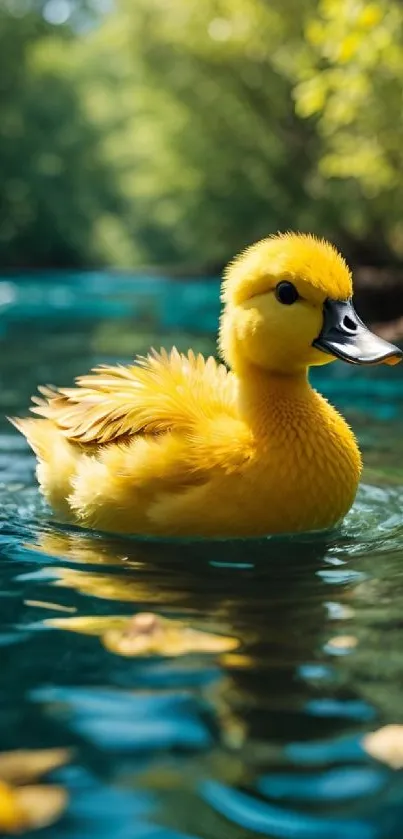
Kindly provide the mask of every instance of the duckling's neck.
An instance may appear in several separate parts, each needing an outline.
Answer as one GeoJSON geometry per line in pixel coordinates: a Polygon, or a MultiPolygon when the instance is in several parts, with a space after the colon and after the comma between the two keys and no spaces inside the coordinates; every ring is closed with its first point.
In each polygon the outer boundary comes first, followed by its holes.
{"type": "Polygon", "coordinates": [[[284,424],[290,424],[294,418],[307,408],[315,398],[315,393],[309,384],[307,368],[301,368],[289,375],[263,369],[251,364],[244,362],[241,368],[235,371],[238,382],[238,403],[240,413],[253,431],[261,437],[273,433],[273,425],[278,427],[284,424]]]}
{"type": "Polygon", "coordinates": [[[259,491],[252,501],[252,515],[255,508],[265,511],[267,532],[279,532],[278,519],[283,532],[320,529],[336,524],[347,512],[354,500],[361,469],[361,458],[353,433],[338,412],[310,386],[306,369],[287,375],[268,372],[251,365],[245,365],[241,370],[237,365],[234,372],[237,378],[238,411],[252,433],[250,464],[253,478],[259,491]]]}

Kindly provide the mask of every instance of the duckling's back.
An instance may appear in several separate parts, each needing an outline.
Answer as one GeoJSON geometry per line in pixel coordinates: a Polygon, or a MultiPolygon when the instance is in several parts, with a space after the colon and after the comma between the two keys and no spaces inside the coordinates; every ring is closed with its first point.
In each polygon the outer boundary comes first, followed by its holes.
{"type": "MultiPolygon", "coordinates": [[[[26,437],[38,458],[37,474],[42,492],[49,503],[62,518],[84,525],[117,532],[140,533],[181,531],[181,514],[175,522],[159,523],[156,510],[177,498],[184,504],[191,490],[209,483],[222,473],[231,475],[247,460],[251,434],[237,414],[235,378],[212,358],[206,360],[190,352],[186,357],[174,350],[170,353],[153,354],[129,367],[101,368],[78,380],[76,388],[62,389],[41,388],[41,397],[35,397],[32,411],[41,418],[16,419],[12,421],[26,437]]],[[[198,521],[203,522],[203,513],[199,510],[198,521]]]]}

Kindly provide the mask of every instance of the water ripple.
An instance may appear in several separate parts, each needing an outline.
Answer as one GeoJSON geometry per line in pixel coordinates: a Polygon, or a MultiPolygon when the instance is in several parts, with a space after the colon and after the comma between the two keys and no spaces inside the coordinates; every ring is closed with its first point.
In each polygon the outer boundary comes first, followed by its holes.
{"type": "MultiPolygon", "coordinates": [[[[403,393],[399,371],[354,370],[340,364],[313,374],[319,388],[345,411],[360,440],[367,469],[354,506],[339,529],[297,537],[205,542],[126,539],[58,525],[39,496],[34,481],[34,460],[22,439],[0,420],[0,643],[3,666],[0,670],[0,749],[11,749],[66,745],[75,749],[73,764],[52,774],[50,781],[66,786],[71,800],[64,818],[46,834],[53,839],[202,839],[238,839],[259,834],[287,839],[400,839],[402,819],[403,714],[401,696],[403,673],[402,617],[403,611],[403,445],[402,441],[403,393]],[[101,631],[83,631],[106,620],[129,621],[145,612],[193,632],[232,637],[237,645],[226,650],[194,649],[179,657],[172,642],[163,658],[157,649],[139,657],[107,644],[101,631]],[[76,632],[70,631],[59,615],[77,618],[76,632]],[[376,728],[376,748],[369,753],[368,736],[376,728]]],[[[216,283],[176,284],[174,296],[170,282],[92,272],[63,278],[3,278],[1,284],[0,414],[24,414],[39,380],[69,385],[74,376],[102,361],[123,361],[157,343],[189,345],[210,353],[219,308],[216,283]]]]}

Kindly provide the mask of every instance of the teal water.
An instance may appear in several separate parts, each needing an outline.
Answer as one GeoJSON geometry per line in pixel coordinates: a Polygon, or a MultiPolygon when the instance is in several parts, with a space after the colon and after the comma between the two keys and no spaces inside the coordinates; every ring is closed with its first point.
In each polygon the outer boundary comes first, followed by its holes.
{"type": "MultiPolygon", "coordinates": [[[[38,496],[33,471],[34,461],[24,442],[2,418],[0,422],[0,750],[73,746],[71,763],[48,775],[46,782],[64,785],[70,797],[66,812],[56,823],[34,835],[58,839],[172,839],[183,836],[204,839],[241,839],[260,835],[282,839],[395,839],[403,837],[403,780],[401,771],[388,765],[388,754],[377,760],[366,751],[366,735],[389,724],[403,726],[403,368],[362,370],[337,363],[314,377],[317,385],[347,415],[360,439],[367,467],[355,506],[340,529],[328,536],[210,543],[168,543],[114,538],[58,526],[38,496]],[[68,631],[72,618],[133,616],[144,610],[239,644],[232,651],[126,657],[106,647],[100,634],[68,631]]],[[[0,415],[24,413],[37,383],[69,384],[75,375],[102,361],[124,361],[154,345],[193,347],[207,353],[213,350],[218,311],[218,285],[208,280],[195,284],[98,274],[2,278],[0,282],[0,415]]],[[[399,751],[399,732],[393,738],[399,751]]]]}

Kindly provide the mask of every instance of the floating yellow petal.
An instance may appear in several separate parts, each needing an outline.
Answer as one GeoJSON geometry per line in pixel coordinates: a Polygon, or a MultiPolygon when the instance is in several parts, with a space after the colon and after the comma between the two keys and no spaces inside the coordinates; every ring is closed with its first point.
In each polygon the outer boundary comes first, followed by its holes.
{"type": "Polygon", "coordinates": [[[24,814],[24,821],[15,832],[23,832],[28,829],[39,829],[52,824],[58,820],[63,813],[68,803],[68,796],[66,790],[59,786],[49,786],[41,785],[39,786],[29,786],[18,788],[14,791],[16,800],[19,808],[19,812],[24,814]]]}
{"type": "Polygon", "coordinates": [[[214,654],[226,652],[236,649],[239,645],[239,641],[233,637],[223,636],[195,629],[187,625],[182,621],[163,618],[153,613],[140,613],[131,618],[115,616],[111,617],[79,617],[47,620],[45,625],[91,635],[101,636],[103,644],[110,652],[129,657],[154,655],[165,656],[179,656],[197,652],[214,654]]]}
{"type": "Polygon", "coordinates": [[[54,749],[35,751],[21,750],[17,751],[0,753],[0,834],[16,835],[24,833],[29,830],[42,828],[54,823],[64,811],[68,798],[66,790],[59,786],[36,785],[18,786],[18,784],[25,784],[56,768],[65,764],[70,756],[70,751],[65,749],[54,749]]]}
{"type": "Polygon", "coordinates": [[[399,724],[390,724],[368,734],[363,738],[362,743],[363,747],[371,757],[388,765],[394,769],[399,769],[403,768],[403,725],[399,724]]]}

